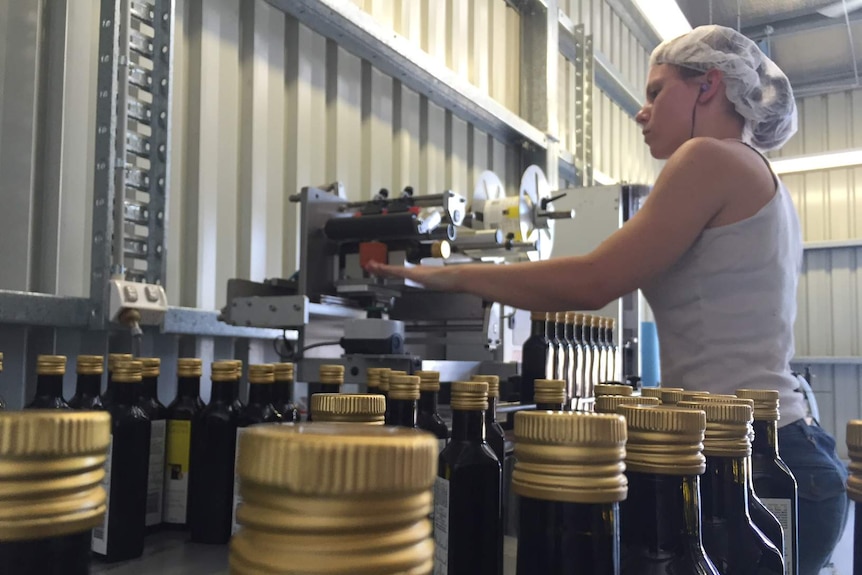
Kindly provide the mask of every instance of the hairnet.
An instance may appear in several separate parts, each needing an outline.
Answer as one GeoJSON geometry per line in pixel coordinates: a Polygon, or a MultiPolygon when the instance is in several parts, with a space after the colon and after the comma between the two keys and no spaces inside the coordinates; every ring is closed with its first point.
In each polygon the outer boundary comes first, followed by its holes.
{"type": "Polygon", "coordinates": [[[781,147],[797,130],[797,110],[790,82],[777,65],[764,54],[752,40],[731,28],[715,25],[699,26],[683,36],[662,42],[651,54],[650,65],[671,64],[704,72],[714,69],[723,71],[727,97],[745,121],[742,140],[765,152],[781,147]]]}

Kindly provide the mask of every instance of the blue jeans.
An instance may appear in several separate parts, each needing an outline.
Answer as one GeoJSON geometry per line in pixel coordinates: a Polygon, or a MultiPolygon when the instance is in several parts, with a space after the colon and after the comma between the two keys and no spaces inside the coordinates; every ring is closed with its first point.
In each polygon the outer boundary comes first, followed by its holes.
{"type": "Polygon", "coordinates": [[[809,425],[802,419],[779,429],[779,451],[782,458],[795,476],[798,487],[798,519],[799,575],[817,575],[822,567],[828,563],[832,553],[843,532],[847,520],[849,503],[845,487],[848,474],[846,467],[835,451],[835,440],[816,423],[809,425]]]}

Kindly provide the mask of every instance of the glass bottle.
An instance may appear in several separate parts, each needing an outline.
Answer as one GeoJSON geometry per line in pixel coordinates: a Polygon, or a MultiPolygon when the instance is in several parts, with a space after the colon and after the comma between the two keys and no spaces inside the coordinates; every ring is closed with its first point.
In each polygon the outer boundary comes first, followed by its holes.
{"type": "Polygon", "coordinates": [[[25,409],[71,409],[63,396],[63,379],[65,372],[66,356],[52,355],[38,355],[37,360],[37,371],[36,392],[32,401],[27,405],[25,409]]]}
{"type": "Polygon", "coordinates": [[[849,498],[855,502],[855,526],[861,526],[854,529],[853,540],[854,544],[853,557],[853,574],[862,573],[862,420],[852,420],[847,423],[846,434],[846,442],[850,459],[850,473],[847,483],[847,491],[849,498]]]}
{"type": "Polygon", "coordinates": [[[781,553],[752,522],[748,510],[748,493],[746,483],[746,460],[751,452],[749,436],[752,410],[750,406],[725,403],[691,401],[678,404],[705,411],[707,422],[703,451],[707,461],[706,471],[701,480],[701,504],[703,539],[705,551],[722,573],[733,574],[784,575],[784,566],[781,553]]]}
{"type": "Polygon", "coordinates": [[[168,405],[167,420],[163,521],[166,526],[175,529],[185,529],[187,525],[189,488],[191,437],[195,418],[205,406],[200,397],[200,379],[202,371],[202,361],[197,358],[178,358],[177,363],[178,382],[176,398],[168,405]]]}
{"type": "MultiPolygon", "coordinates": [[[[278,421],[278,415],[271,402],[272,394],[272,386],[274,382],[274,366],[270,364],[249,365],[249,387],[248,402],[238,413],[235,445],[239,446],[241,437],[247,430],[249,426],[265,423],[272,423],[278,421]]],[[[238,507],[242,501],[239,490],[238,476],[234,475],[231,533],[236,533],[238,526],[236,515],[238,507]]],[[[235,457],[239,458],[239,450],[237,449],[235,457]]]]}
{"type": "Polygon", "coordinates": [[[161,525],[162,521],[164,497],[164,478],[168,409],[158,400],[158,382],[161,360],[157,358],[140,358],[143,366],[141,392],[138,404],[150,419],[151,425],[148,474],[146,524],[149,531],[153,531],[161,525]]]}
{"type": "MultiPolygon", "coordinates": [[[[599,316],[590,316],[589,339],[589,344],[591,348],[592,361],[591,364],[591,373],[590,377],[592,382],[592,387],[598,384],[602,383],[600,375],[601,371],[601,349],[599,339],[599,326],[601,319],[599,316]]],[[[585,332],[586,330],[586,321],[585,323],[585,332]]]]}
{"type": "MultiPolygon", "coordinates": [[[[116,362],[134,360],[132,354],[122,353],[110,353],[108,356],[108,373],[107,375],[109,382],[116,362]]],[[[103,395],[102,396],[102,403],[106,405],[110,401],[111,387],[107,386],[103,395]]]]}
{"type": "Polygon", "coordinates": [[[68,403],[72,409],[85,410],[99,410],[104,409],[101,398],[101,382],[103,371],[104,356],[99,355],[78,355],[76,363],[76,369],[77,377],[75,393],[68,403]]]}
{"type": "Polygon", "coordinates": [[[553,351],[553,357],[551,361],[552,374],[547,377],[554,379],[561,379],[565,369],[565,349],[562,342],[558,338],[558,334],[556,318],[558,316],[553,312],[546,312],[546,336],[550,343],[553,351]]]}
{"type": "Polygon", "coordinates": [[[592,369],[593,357],[592,348],[590,344],[590,329],[589,324],[590,320],[588,315],[581,313],[577,313],[575,317],[575,336],[582,350],[582,360],[576,377],[580,377],[582,388],[585,391],[583,397],[594,397],[592,374],[592,369]]]}
{"type": "Polygon", "coordinates": [[[485,440],[485,413],[487,409],[487,382],[453,382],[451,404],[453,411],[453,424],[451,441],[440,455],[434,498],[434,536],[437,548],[435,566],[435,573],[445,574],[502,575],[502,561],[501,464],[485,440]]]}
{"type": "Polygon", "coordinates": [[[739,389],[736,393],[737,397],[754,400],[754,440],[752,444],[752,469],[754,489],[762,502],[781,523],[784,536],[784,545],[783,554],[788,575],[799,575],[798,544],[798,504],[797,485],[793,474],[779,455],[777,423],[779,416],[779,392],[772,390],[739,389]]]}
{"type": "Polygon", "coordinates": [[[661,403],[657,398],[640,396],[608,395],[603,395],[595,397],[594,410],[596,413],[609,414],[616,414],[620,405],[639,405],[656,406],[661,403]]]}
{"type": "Polygon", "coordinates": [[[384,425],[385,399],[381,394],[333,394],[319,393],[312,397],[312,407],[318,415],[315,423],[340,423],[378,425],[384,425]]]}
{"type": "Polygon", "coordinates": [[[609,357],[607,339],[607,325],[608,319],[603,317],[598,317],[598,334],[597,343],[599,351],[599,381],[603,383],[612,381],[608,376],[609,357]]]}
{"type": "Polygon", "coordinates": [[[582,387],[577,374],[582,353],[576,340],[575,335],[575,312],[565,312],[565,336],[569,358],[569,367],[567,371],[567,376],[569,378],[571,389],[570,388],[571,409],[576,408],[578,398],[582,397],[582,387]]]}
{"type": "Polygon", "coordinates": [[[619,502],[627,496],[626,480],[622,472],[626,438],[626,423],[620,416],[579,413],[542,412],[521,412],[515,415],[515,464],[512,480],[512,488],[521,497],[517,561],[517,574],[567,575],[578,573],[597,575],[620,575],[619,502]]]}
{"type": "Polygon", "coordinates": [[[108,495],[104,524],[92,531],[92,551],[106,561],[113,562],[133,559],[142,556],[144,547],[150,438],[150,422],[146,414],[138,405],[142,375],[142,362],[133,360],[123,360],[116,363],[108,383],[111,401],[105,406],[111,417],[111,440],[102,484],[108,495]]]}
{"type": "Polygon", "coordinates": [[[536,380],[536,410],[562,411],[565,410],[566,399],[565,396],[565,381],[552,379],[536,380]]]}
{"type": "Polygon", "coordinates": [[[691,575],[720,575],[703,550],[700,517],[700,478],[706,467],[702,446],[706,423],[705,414],[701,411],[634,405],[620,405],[617,412],[626,418],[628,436],[625,460],[629,494],[620,506],[621,575],[665,575],[672,573],[691,575]]]}
{"type": "Polygon", "coordinates": [[[620,367],[619,350],[614,338],[614,334],[616,325],[616,320],[612,318],[608,318],[607,331],[608,357],[608,380],[613,381],[623,381],[620,367]]]}
{"type": "Polygon", "coordinates": [[[294,363],[275,363],[275,382],[273,387],[274,393],[273,404],[282,422],[296,422],[300,421],[299,412],[292,400],[294,381],[294,363]]]}
{"type": "Polygon", "coordinates": [[[534,403],[534,380],[539,379],[547,379],[553,375],[553,361],[554,353],[551,344],[546,335],[545,312],[531,312],[531,334],[522,347],[522,359],[520,403],[527,405],[534,403]]]}
{"type": "MultiPolygon", "coordinates": [[[[317,393],[339,393],[344,382],[344,365],[319,365],[319,372],[318,381],[308,383],[308,392],[309,406],[311,401],[312,396],[317,393]]],[[[313,411],[309,409],[307,420],[312,422],[313,418],[313,411]]]]}
{"type": "Polygon", "coordinates": [[[257,426],[243,435],[240,445],[238,471],[244,503],[237,514],[242,527],[232,539],[230,547],[230,572],[237,575],[250,575],[261,572],[284,573],[287,561],[294,572],[355,575],[359,565],[363,573],[401,573],[430,574],[434,568],[434,549],[428,517],[432,509],[431,488],[433,484],[437,447],[435,439],[427,433],[401,427],[358,424],[336,424],[316,422],[312,425],[287,425],[257,426]],[[273,510],[292,509],[289,515],[273,510]]]}
{"type": "Polygon", "coordinates": [[[505,460],[505,432],[502,427],[497,421],[496,415],[500,392],[499,391],[499,376],[493,375],[475,375],[471,377],[471,381],[484,382],[488,384],[488,407],[485,414],[485,424],[486,440],[502,465],[505,460]]]}
{"type": "Polygon", "coordinates": [[[559,350],[560,356],[557,360],[559,373],[558,379],[566,381],[566,401],[568,404],[573,396],[573,387],[574,383],[573,372],[574,365],[573,361],[574,351],[570,342],[566,337],[566,312],[558,312],[555,316],[555,336],[559,344],[559,350]]]}
{"type": "Polygon", "coordinates": [[[417,420],[417,427],[433,434],[438,439],[438,447],[441,452],[445,447],[450,435],[449,428],[438,413],[438,397],[440,386],[439,371],[416,371],[416,375],[420,378],[420,393],[417,420]]]}
{"type": "Polygon", "coordinates": [[[386,424],[413,428],[417,427],[417,416],[418,402],[420,395],[420,380],[419,376],[401,375],[390,375],[389,382],[389,397],[386,424]]]}
{"type": "Polygon", "coordinates": [[[238,411],[236,403],[238,389],[235,383],[240,379],[236,364],[230,360],[213,362],[211,368],[211,398],[209,404],[194,417],[192,429],[190,463],[195,472],[190,478],[189,523],[191,541],[196,543],[223,544],[230,540],[232,525],[238,411]]]}
{"type": "Polygon", "coordinates": [[[17,440],[0,442],[0,481],[4,492],[0,507],[0,573],[20,575],[86,575],[90,573],[91,532],[93,528],[101,528],[105,512],[106,494],[99,481],[98,474],[105,464],[107,450],[111,440],[111,417],[106,411],[79,412],[55,410],[51,411],[12,411],[0,413],[0,428],[4,437],[13,437],[17,440]],[[74,513],[69,512],[69,501],[74,501],[74,513]]]}

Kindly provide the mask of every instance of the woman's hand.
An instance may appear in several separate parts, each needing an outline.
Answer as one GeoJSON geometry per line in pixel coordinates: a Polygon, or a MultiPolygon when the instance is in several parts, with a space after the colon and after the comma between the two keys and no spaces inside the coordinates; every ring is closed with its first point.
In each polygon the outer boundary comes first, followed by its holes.
{"type": "Polygon", "coordinates": [[[438,267],[434,266],[419,266],[409,267],[388,265],[375,261],[370,261],[366,267],[366,271],[376,276],[408,279],[420,284],[427,289],[437,291],[455,291],[459,289],[457,283],[458,275],[457,266],[438,267]]]}

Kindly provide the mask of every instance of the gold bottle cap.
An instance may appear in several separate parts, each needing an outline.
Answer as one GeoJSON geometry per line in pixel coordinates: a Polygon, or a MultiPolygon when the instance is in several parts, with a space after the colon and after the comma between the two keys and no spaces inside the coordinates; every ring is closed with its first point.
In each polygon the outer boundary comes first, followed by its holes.
{"type": "Polygon", "coordinates": [[[37,355],[37,375],[64,375],[66,366],[66,356],[58,355],[37,355]]]}
{"type": "Polygon", "coordinates": [[[545,321],[548,323],[554,323],[556,320],[556,313],[554,312],[546,312],[545,315],[545,321]]]}
{"type": "Polygon", "coordinates": [[[705,458],[702,452],[704,434],[706,426],[705,412],[664,406],[655,407],[636,405],[620,405],[617,412],[626,418],[628,433],[628,440],[626,446],[626,467],[628,471],[664,475],[699,475],[705,472],[705,458]]]}
{"type": "Polygon", "coordinates": [[[108,356],[108,370],[109,372],[113,371],[114,366],[117,361],[126,360],[130,360],[134,359],[133,354],[119,353],[110,353],[108,356]]]}
{"type": "Polygon", "coordinates": [[[134,383],[142,381],[143,367],[142,362],[137,360],[120,360],[115,365],[111,375],[113,383],[134,383]]]}
{"type": "Polygon", "coordinates": [[[436,241],[431,244],[431,250],[430,250],[432,258],[439,258],[446,259],[450,257],[452,252],[452,248],[450,243],[446,240],[442,240],[440,241],[436,241]]]}
{"type": "Polygon", "coordinates": [[[591,316],[591,326],[594,327],[599,327],[600,325],[600,319],[602,319],[598,316],[591,316]]]}
{"type": "Polygon", "coordinates": [[[547,316],[546,312],[538,312],[535,311],[531,312],[531,320],[534,321],[546,321],[547,316]]]}
{"type": "Polygon", "coordinates": [[[566,312],[565,315],[565,323],[571,325],[575,324],[576,315],[578,315],[574,312],[566,312]]]}
{"type": "Polygon", "coordinates": [[[343,365],[330,364],[332,365],[321,365],[319,368],[319,373],[318,382],[327,385],[342,385],[344,382],[344,375],[345,371],[343,365]]]}
{"type": "Polygon", "coordinates": [[[367,388],[372,389],[379,388],[381,381],[382,375],[384,372],[388,372],[388,368],[368,368],[366,372],[366,384],[367,388]]]}
{"type": "Polygon", "coordinates": [[[201,377],[202,371],[202,361],[198,358],[179,358],[177,361],[177,371],[178,377],[189,378],[201,377]]]}
{"type": "Polygon", "coordinates": [[[238,467],[242,501],[236,517],[243,528],[231,539],[231,573],[288,573],[308,575],[333,575],[359,572],[389,574],[428,574],[433,568],[434,548],[428,516],[432,509],[432,487],[436,478],[438,453],[437,439],[428,433],[400,427],[317,423],[252,427],[240,437],[238,467]],[[290,549],[289,568],[285,568],[284,549],[290,549]]]}
{"type": "Polygon", "coordinates": [[[478,382],[484,382],[488,384],[488,398],[500,398],[500,378],[496,375],[475,375],[471,377],[471,381],[478,382]]]}
{"type": "Polygon", "coordinates": [[[862,420],[852,420],[848,422],[846,430],[846,442],[850,459],[850,466],[849,464],[850,475],[847,482],[847,491],[850,498],[854,501],[858,503],[862,502],[862,420]]]}
{"type": "Polygon", "coordinates": [[[388,393],[389,387],[389,379],[391,376],[391,369],[387,368],[380,368],[379,377],[379,383],[378,387],[379,391],[384,393],[388,393]]]}
{"type": "Polygon", "coordinates": [[[420,377],[407,375],[390,376],[389,383],[389,398],[395,400],[418,400],[420,396],[420,377]]]}
{"type": "Polygon", "coordinates": [[[274,376],[276,381],[288,381],[292,382],[294,379],[295,368],[293,363],[289,362],[280,362],[274,364],[274,376]]]}
{"type": "Polygon", "coordinates": [[[269,384],[274,383],[275,379],[274,374],[274,366],[271,364],[253,364],[249,366],[249,375],[248,373],[249,383],[256,384],[269,384]]]}
{"type": "Polygon", "coordinates": [[[76,373],[83,375],[101,375],[103,372],[104,357],[100,355],[78,355],[76,362],[76,373]]]}
{"type": "Polygon", "coordinates": [[[458,381],[452,383],[450,405],[453,410],[484,411],[488,409],[488,403],[487,399],[488,389],[488,384],[485,382],[474,382],[458,381]]]}
{"type": "Polygon", "coordinates": [[[585,314],[581,313],[575,313],[575,325],[584,325],[585,321],[585,314]]]}
{"type": "Polygon", "coordinates": [[[597,397],[604,395],[614,395],[631,396],[633,393],[633,389],[631,386],[620,384],[610,384],[606,383],[604,384],[596,384],[594,387],[594,395],[597,397]]]}
{"type": "Polygon", "coordinates": [[[231,382],[239,379],[239,374],[235,360],[218,360],[211,363],[211,380],[214,382],[231,382]]]}
{"type": "Polygon", "coordinates": [[[617,410],[620,405],[651,405],[656,406],[660,404],[659,399],[653,397],[637,396],[607,395],[603,395],[595,397],[594,408],[595,413],[607,413],[612,414],[617,413],[617,410]]]}
{"type": "Polygon", "coordinates": [[[707,395],[698,396],[692,400],[701,403],[727,403],[741,405],[746,405],[754,409],[754,401],[750,399],[740,398],[732,395],[718,394],[711,394],[707,395]]]}
{"type": "Polygon", "coordinates": [[[613,329],[616,325],[616,319],[612,318],[609,318],[608,321],[608,328],[613,329]]]}
{"type": "Polygon", "coordinates": [[[534,382],[534,400],[536,404],[564,404],[566,401],[566,383],[564,380],[542,379],[536,379],[534,382]]]}
{"type": "Polygon", "coordinates": [[[655,398],[660,400],[662,391],[663,388],[659,387],[643,387],[641,390],[641,397],[650,397],[655,398]]]}
{"type": "Polygon", "coordinates": [[[437,371],[425,370],[423,371],[418,371],[414,374],[420,378],[420,391],[436,392],[440,390],[440,373],[437,371]]]}
{"type": "Polygon", "coordinates": [[[365,394],[341,394],[319,393],[311,396],[311,410],[314,415],[315,422],[356,423],[376,424],[383,425],[386,405],[386,399],[383,395],[365,394]]]}
{"type": "Polygon", "coordinates": [[[555,317],[555,322],[558,324],[565,324],[566,322],[566,313],[568,312],[556,312],[555,317]]]}
{"type": "Polygon", "coordinates": [[[706,457],[748,457],[751,453],[751,445],[750,438],[753,434],[752,423],[752,408],[746,405],[724,402],[703,402],[699,398],[691,401],[680,401],[676,407],[700,410],[705,412],[707,421],[703,446],[703,452],[706,457]]]}
{"type": "Polygon", "coordinates": [[[780,419],[779,404],[779,392],[775,390],[747,389],[740,389],[736,391],[736,395],[741,398],[750,399],[754,400],[754,419],[761,421],[777,421],[780,419]]]}
{"type": "Polygon", "coordinates": [[[683,399],[684,390],[677,389],[673,388],[662,388],[661,397],[661,403],[665,405],[674,405],[683,399]]]}
{"type": "Polygon", "coordinates": [[[591,504],[618,502],[624,500],[627,494],[627,481],[624,474],[625,464],[626,422],[621,416],[572,412],[535,412],[523,411],[516,414],[514,426],[516,463],[512,477],[512,486],[516,493],[524,497],[554,501],[591,504]]]}
{"type": "Polygon", "coordinates": [[[682,394],[682,399],[679,401],[692,401],[697,398],[708,395],[711,393],[703,391],[693,391],[685,390],[682,394]]]}
{"type": "Polygon", "coordinates": [[[100,483],[104,477],[104,465],[111,432],[110,415],[103,411],[81,411],[36,410],[20,412],[0,412],[0,540],[8,542],[48,538],[84,532],[101,524],[105,510],[106,494],[100,483]]]}
{"type": "Polygon", "coordinates": [[[161,362],[160,358],[140,358],[141,363],[142,361],[143,369],[142,376],[145,378],[154,378],[160,376],[160,368],[161,362]]]}

